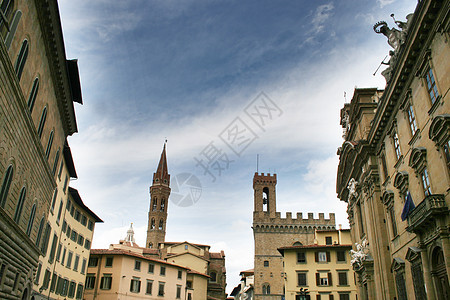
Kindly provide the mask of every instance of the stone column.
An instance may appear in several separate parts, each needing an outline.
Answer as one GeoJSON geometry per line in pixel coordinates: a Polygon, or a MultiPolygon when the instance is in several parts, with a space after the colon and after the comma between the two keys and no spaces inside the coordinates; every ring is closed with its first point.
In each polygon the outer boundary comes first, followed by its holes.
{"type": "Polygon", "coordinates": [[[428,258],[428,251],[424,248],[422,252],[421,250],[421,257],[423,269],[424,281],[426,288],[427,295],[428,299],[436,299],[436,298],[434,290],[434,286],[431,274],[430,265],[428,258]]]}

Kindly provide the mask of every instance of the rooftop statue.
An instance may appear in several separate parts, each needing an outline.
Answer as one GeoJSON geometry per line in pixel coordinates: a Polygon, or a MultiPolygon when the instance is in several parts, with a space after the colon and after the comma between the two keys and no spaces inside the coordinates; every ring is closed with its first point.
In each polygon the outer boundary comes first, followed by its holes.
{"type": "MultiPolygon", "coordinates": [[[[394,20],[395,24],[400,28],[400,30],[396,28],[389,28],[388,24],[384,21],[380,21],[375,24],[373,28],[376,33],[385,35],[388,39],[388,44],[395,50],[397,50],[399,46],[405,42],[406,40],[407,33],[413,14],[409,14],[406,18],[407,20],[406,22],[394,20]]],[[[394,14],[391,14],[391,17],[394,18],[394,14]]]]}

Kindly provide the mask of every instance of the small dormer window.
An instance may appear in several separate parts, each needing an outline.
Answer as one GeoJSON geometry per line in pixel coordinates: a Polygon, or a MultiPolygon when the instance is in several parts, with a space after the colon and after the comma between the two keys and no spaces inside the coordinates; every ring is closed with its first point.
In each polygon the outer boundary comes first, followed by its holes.
{"type": "Polygon", "coordinates": [[[185,245],[185,250],[188,250],[188,245],[185,245]]]}

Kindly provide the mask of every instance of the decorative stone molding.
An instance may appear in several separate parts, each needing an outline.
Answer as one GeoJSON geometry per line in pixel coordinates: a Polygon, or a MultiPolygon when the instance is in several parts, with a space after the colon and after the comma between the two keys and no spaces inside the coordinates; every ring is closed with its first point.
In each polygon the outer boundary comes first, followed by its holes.
{"type": "Polygon", "coordinates": [[[408,173],[404,171],[397,173],[394,179],[394,187],[395,187],[401,192],[399,193],[405,194],[407,191],[409,186],[408,173]]]}
{"type": "Polygon", "coordinates": [[[384,205],[388,207],[391,207],[393,205],[394,201],[394,192],[393,192],[389,190],[384,192],[382,198],[381,198],[384,205]]]}
{"type": "Polygon", "coordinates": [[[429,131],[429,138],[435,142],[437,146],[442,146],[446,143],[447,143],[450,137],[450,131],[449,133],[450,125],[449,127],[450,121],[450,116],[449,114],[445,114],[443,115],[439,115],[434,118],[433,118],[429,131]]]}
{"type": "Polygon", "coordinates": [[[419,174],[425,169],[427,160],[426,159],[426,148],[422,147],[417,147],[412,150],[410,155],[409,166],[415,169],[416,173],[419,174]]]}
{"type": "Polygon", "coordinates": [[[358,198],[358,192],[356,191],[358,183],[354,178],[351,178],[348,183],[347,188],[349,190],[348,199],[349,202],[352,197],[358,198]]]}
{"type": "Polygon", "coordinates": [[[410,262],[417,261],[415,260],[421,259],[421,254],[419,253],[423,250],[417,247],[409,247],[406,255],[405,258],[410,262]]]}
{"type": "Polygon", "coordinates": [[[397,257],[395,258],[394,258],[392,263],[391,266],[391,271],[394,272],[404,272],[405,265],[405,261],[402,259],[397,257]]]}

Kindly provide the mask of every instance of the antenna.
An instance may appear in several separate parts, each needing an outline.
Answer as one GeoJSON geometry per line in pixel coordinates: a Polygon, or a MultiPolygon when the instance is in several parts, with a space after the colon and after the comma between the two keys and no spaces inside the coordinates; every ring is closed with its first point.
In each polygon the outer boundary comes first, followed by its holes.
{"type": "Polygon", "coordinates": [[[259,154],[257,154],[257,163],[256,161],[257,165],[256,163],[257,169],[257,173],[259,173],[259,154]]]}
{"type": "Polygon", "coordinates": [[[344,98],[345,104],[347,101],[346,96],[346,92],[344,90],[344,98]]]}

